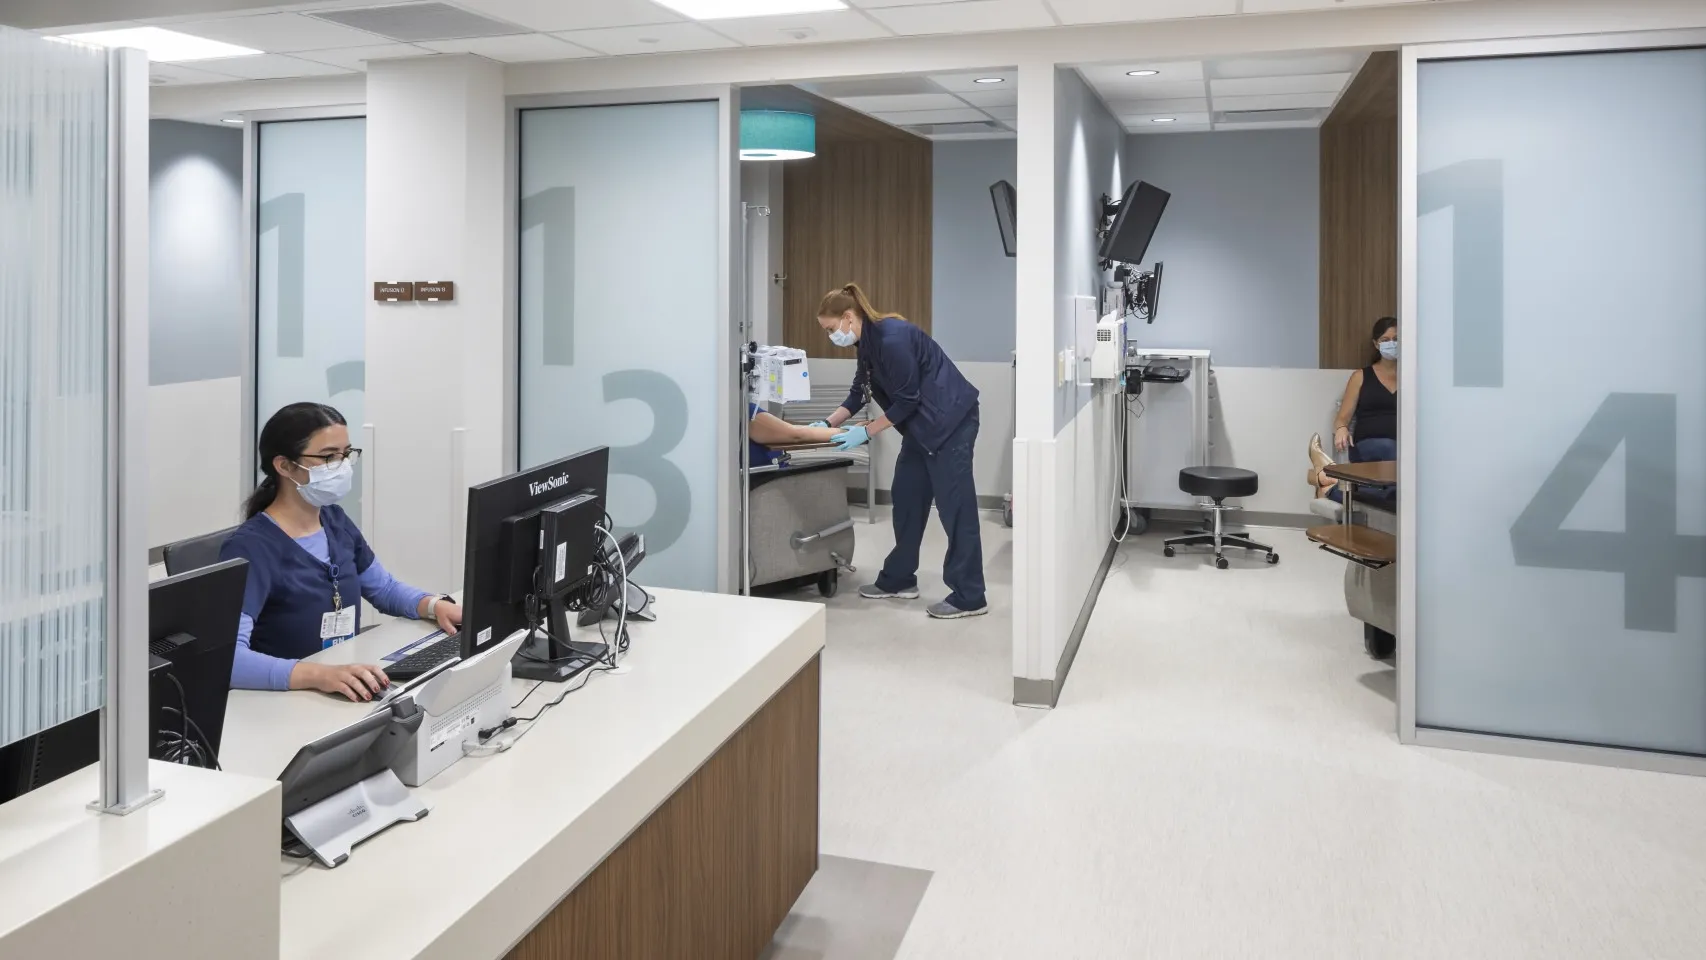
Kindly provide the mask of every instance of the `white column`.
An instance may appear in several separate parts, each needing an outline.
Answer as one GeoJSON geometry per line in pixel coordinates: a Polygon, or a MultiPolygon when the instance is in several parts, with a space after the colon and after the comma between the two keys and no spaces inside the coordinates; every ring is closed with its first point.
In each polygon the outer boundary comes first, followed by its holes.
{"type": "Polygon", "coordinates": [[[1038,62],[1019,64],[1017,171],[1018,177],[1016,332],[1014,479],[1015,498],[1013,660],[1016,699],[1027,700],[1024,691],[1040,682],[1053,683],[1055,666],[1048,632],[1053,621],[1053,578],[1049,559],[1053,552],[1056,502],[1054,491],[1055,382],[1056,104],[1058,82],[1054,63],[1038,62]]]}
{"type": "Polygon", "coordinates": [[[368,303],[366,334],[367,420],[375,425],[372,492],[365,532],[391,572],[424,589],[459,590],[462,549],[461,512],[451,505],[466,500],[457,478],[473,485],[504,472],[505,436],[515,428],[506,418],[506,398],[513,389],[513,331],[505,319],[505,112],[502,66],[470,55],[375,62],[369,67],[367,117],[367,280],[450,280],[456,284],[454,303],[368,303]],[[460,448],[462,464],[450,462],[460,448]]]}

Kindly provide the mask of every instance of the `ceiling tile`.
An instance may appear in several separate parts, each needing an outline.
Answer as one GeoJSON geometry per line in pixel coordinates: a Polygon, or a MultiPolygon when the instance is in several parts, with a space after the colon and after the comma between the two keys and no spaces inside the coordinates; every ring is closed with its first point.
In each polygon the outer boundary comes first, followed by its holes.
{"type": "Polygon", "coordinates": [[[958,93],[1016,89],[1018,76],[1016,69],[993,69],[952,74],[940,74],[930,75],[929,79],[937,85],[949,91],[958,93]],[[977,83],[978,79],[1001,78],[1004,83],[997,84],[977,83]]]}
{"type": "Polygon", "coordinates": [[[1168,99],[1206,96],[1208,92],[1207,82],[1200,80],[1188,81],[1172,81],[1161,83],[1133,83],[1109,82],[1093,84],[1100,94],[1107,100],[1168,99]]]}
{"type": "Polygon", "coordinates": [[[274,13],[261,15],[197,21],[171,24],[170,29],[192,35],[276,53],[375,45],[386,39],[364,31],[293,13],[274,13]]]}
{"type": "Polygon", "coordinates": [[[480,13],[502,19],[532,30],[547,32],[646,25],[682,21],[682,17],[647,0],[457,0],[459,5],[480,13]]]}
{"type": "Polygon", "coordinates": [[[1216,110],[1251,110],[1323,108],[1332,106],[1338,97],[1335,93],[1308,93],[1253,96],[1213,97],[1213,105],[1216,110]]]}
{"type": "Polygon", "coordinates": [[[1349,73],[1335,74],[1223,79],[1210,81],[1210,92],[1217,97],[1278,94],[1321,93],[1337,93],[1349,83],[1353,75],[1349,73]]]}
{"type": "Polygon", "coordinates": [[[1365,58],[1365,54],[1353,52],[1282,57],[1240,58],[1217,60],[1207,64],[1207,75],[1215,79],[1249,78],[1300,75],[1313,75],[1357,72],[1365,58]]]}
{"type": "Polygon", "coordinates": [[[1018,92],[1017,87],[1005,88],[997,88],[980,91],[970,91],[957,94],[959,98],[972,105],[978,107],[1013,106],[1017,104],[1018,92]]]}
{"type": "Polygon", "coordinates": [[[961,33],[1053,27],[1056,23],[1040,0],[962,0],[958,2],[874,9],[869,14],[896,32],[905,35],[961,33]]]}
{"type": "Polygon", "coordinates": [[[421,45],[435,51],[446,53],[467,53],[506,63],[561,60],[598,56],[595,52],[548,35],[535,33],[503,37],[474,38],[438,41],[423,41],[421,45]]]}
{"type": "Polygon", "coordinates": [[[986,114],[978,110],[966,107],[956,109],[892,112],[872,112],[872,116],[889,123],[902,126],[923,124],[976,122],[990,119],[986,114]]]}
{"type": "Polygon", "coordinates": [[[196,68],[244,79],[276,79],[349,73],[343,68],[323,63],[277,54],[261,55],[211,59],[195,61],[196,68]]]}
{"type": "Polygon", "coordinates": [[[851,9],[780,16],[722,19],[713,22],[715,30],[744,44],[757,46],[799,43],[848,41],[892,37],[893,33],[865,16],[851,9]]]}
{"type": "Polygon", "coordinates": [[[897,95],[941,92],[941,88],[923,76],[896,76],[892,77],[870,77],[797,83],[801,88],[830,99],[859,96],[897,95]]]}
{"type": "Polygon", "coordinates": [[[696,23],[663,23],[662,24],[554,33],[559,38],[603,54],[618,55],[690,51],[738,47],[739,44],[696,23]]]}
{"type": "Polygon", "coordinates": [[[1321,126],[1320,120],[1297,120],[1295,121],[1269,121],[1229,123],[1223,122],[1216,126],[1217,132],[1235,132],[1249,130],[1313,128],[1321,126]]]}
{"type": "Polygon", "coordinates": [[[966,106],[959,98],[947,93],[878,96],[856,96],[839,98],[838,102],[850,108],[869,113],[946,109],[960,108],[966,106]]]}
{"type": "Polygon", "coordinates": [[[1108,102],[1109,109],[1118,116],[1147,115],[1156,115],[1180,113],[1203,113],[1209,110],[1208,100],[1204,97],[1177,99],[1129,101],[1120,100],[1108,102]]]}
{"type": "Polygon", "coordinates": [[[1007,123],[1012,123],[1017,121],[1017,109],[1014,105],[1013,107],[993,107],[984,109],[984,112],[994,119],[1007,123]]]}
{"type": "Polygon", "coordinates": [[[125,20],[51,27],[38,29],[32,32],[49,36],[57,36],[69,34],[99,32],[114,30],[135,28],[146,25],[139,21],[125,20]]]}
{"type": "Polygon", "coordinates": [[[1398,5],[1403,3],[1424,2],[1424,0],[1244,0],[1244,13],[1267,13],[1364,6],[1398,5]]]}
{"type": "Polygon", "coordinates": [[[1194,112],[1180,111],[1171,112],[1127,114],[1118,117],[1125,126],[1171,126],[1175,124],[1210,124],[1210,114],[1205,111],[1194,112]],[[1157,122],[1158,119],[1173,118],[1171,123],[1157,122]]]}
{"type": "Polygon", "coordinates": [[[1064,23],[1070,25],[1154,20],[1229,15],[1238,13],[1238,0],[1051,0],[1054,11],[1064,23]]]}
{"type": "Polygon", "coordinates": [[[846,0],[851,6],[870,9],[890,8],[900,6],[933,5],[961,2],[963,0],[846,0]]]}
{"type": "Polygon", "coordinates": [[[298,52],[293,56],[351,70],[363,70],[367,61],[431,55],[435,51],[411,44],[389,43],[369,46],[298,52]]]}
{"type": "Polygon", "coordinates": [[[236,78],[230,75],[216,73],[176,63],[150,62],[150,84],[158,86],[229,82],[236,78]]]}

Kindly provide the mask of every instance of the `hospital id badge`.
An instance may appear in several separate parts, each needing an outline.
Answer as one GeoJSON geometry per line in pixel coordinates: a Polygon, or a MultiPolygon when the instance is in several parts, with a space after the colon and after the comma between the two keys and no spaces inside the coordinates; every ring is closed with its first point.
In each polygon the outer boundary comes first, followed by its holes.
{"type": "Polygon", "coordinates": [[[323,613],[321,631],[322,649],[327,649],[349,639],[355,632],[355,623],[356,611],[354,606],[323,613]]]}

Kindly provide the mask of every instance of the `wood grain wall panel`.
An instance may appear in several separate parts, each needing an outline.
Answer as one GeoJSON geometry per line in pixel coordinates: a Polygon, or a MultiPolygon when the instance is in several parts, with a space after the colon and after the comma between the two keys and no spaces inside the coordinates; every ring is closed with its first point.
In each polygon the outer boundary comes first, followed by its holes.
{"type": "Polygon", "coordinates": [[[816,322],[816,313],[824,293],[852,281],[861,284],[879,310],[901,314],[928,332],[931,328],[933,199],[931,143],[915,137],[910,141],[820,143],[817,157],[786,164],[784,180],[784,344],[806,350],[809,357],[853,358],[856,350],[833,347],[816,322]]]}
{"type": "Polygon", "coordinates": [[[820,659],[814,658],[556,907],[507,956],[507,960],[753,960],[764,950],[818,867],[820,659]]]}
{"type": "Polygon", "coordinates": [[[1398,313],[1399,193],[1398,65],[1396,52],[1380,52],[1372,55],[1321,129],[1321,221],[1319,363],[1322,368],[1358,368],[1370,362],[1369,331],[1377,318],[1398,313]]]}

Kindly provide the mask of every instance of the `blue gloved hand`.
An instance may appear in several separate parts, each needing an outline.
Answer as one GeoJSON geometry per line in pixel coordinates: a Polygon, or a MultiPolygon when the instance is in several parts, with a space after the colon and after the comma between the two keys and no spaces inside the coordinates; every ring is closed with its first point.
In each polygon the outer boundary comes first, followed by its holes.
{"type": "Polygon", "coordinates": [[[810,423],[808,426],[812,428],[829,428],[832,426],[825,420],[820,420],[810,423]]]}
{"type": "Polygon", "coordinates": [[[841,452],[846,452],[866,444],[869,440],[868,429],[864,426],[855,426],[835,436],[832,440],[841,452]]]}

